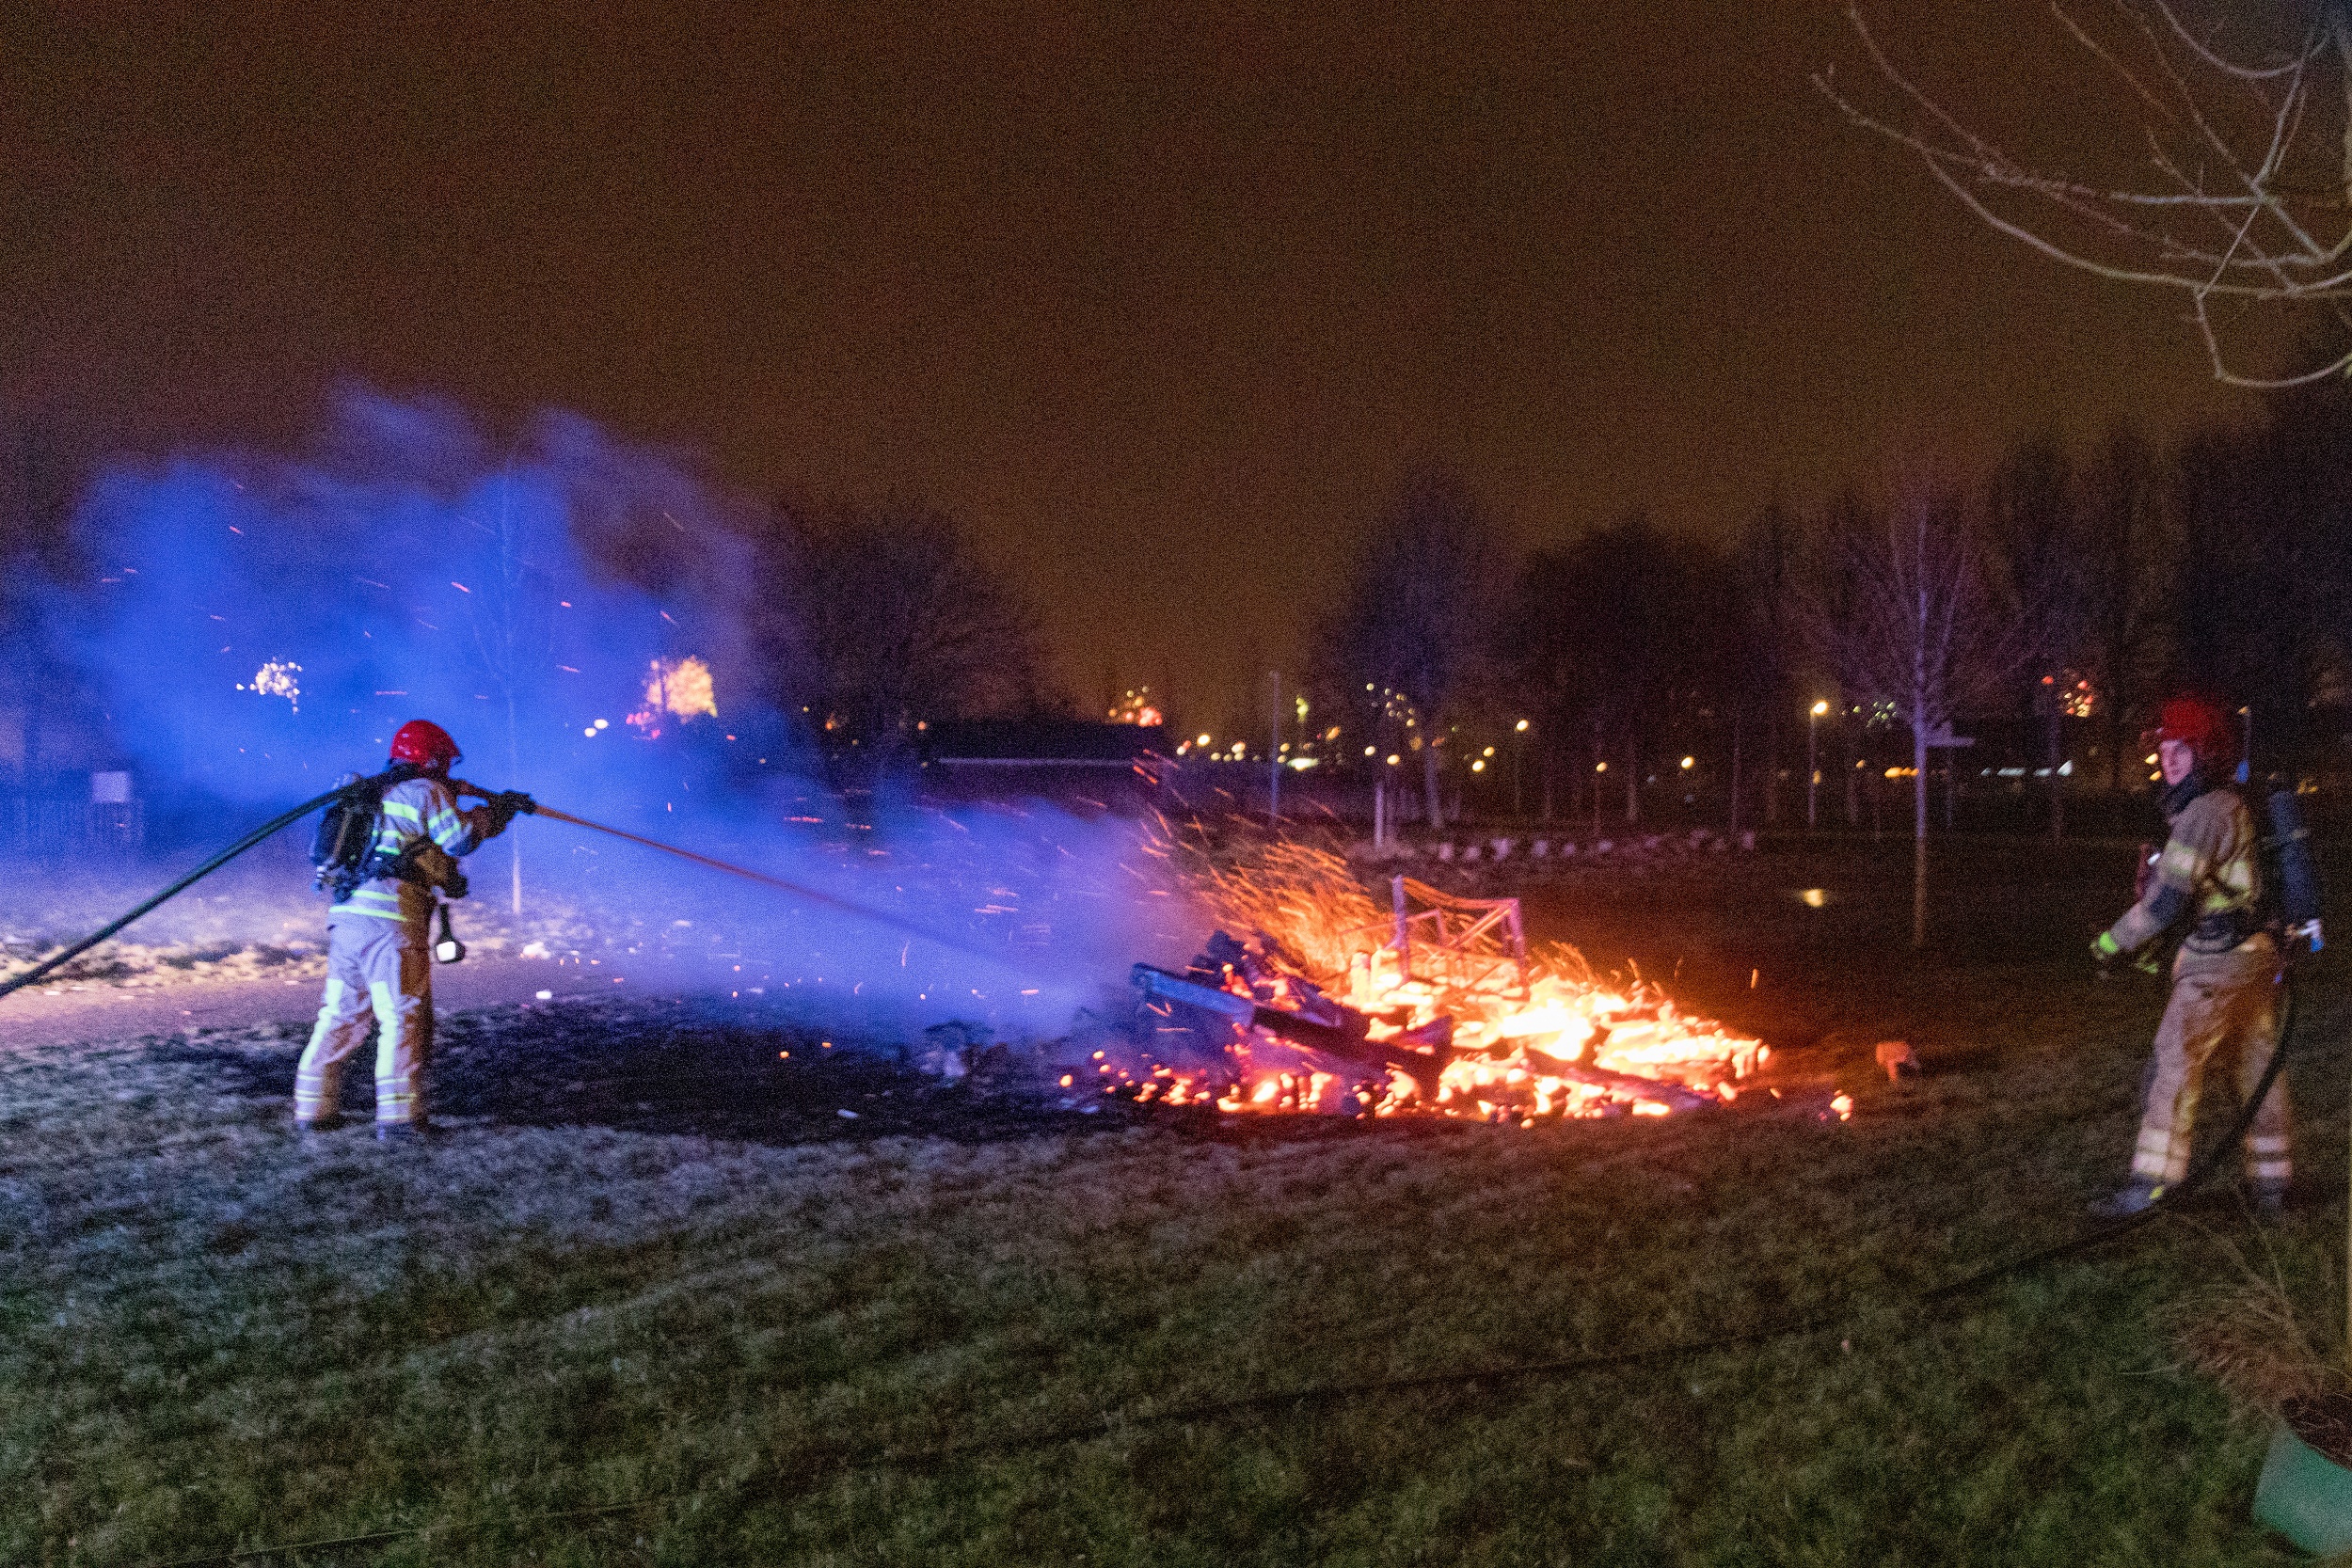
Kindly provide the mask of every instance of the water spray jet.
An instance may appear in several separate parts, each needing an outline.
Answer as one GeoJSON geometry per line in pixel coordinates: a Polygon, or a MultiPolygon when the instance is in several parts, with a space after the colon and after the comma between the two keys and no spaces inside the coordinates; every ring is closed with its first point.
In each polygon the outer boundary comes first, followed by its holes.
{"type": "MultiPolygon", "coordinates": [[[[797,883],[580,816],[534,801],[521,809],[531,814],[605,834],[787,894],[794,896],[982,960],[1007,964],[1001,955],[992,954],[914,922],[797,883]]],[[[460,794],[494,800],[498,794],[462,781],[451,780],[452,787],[460,794]]]]}

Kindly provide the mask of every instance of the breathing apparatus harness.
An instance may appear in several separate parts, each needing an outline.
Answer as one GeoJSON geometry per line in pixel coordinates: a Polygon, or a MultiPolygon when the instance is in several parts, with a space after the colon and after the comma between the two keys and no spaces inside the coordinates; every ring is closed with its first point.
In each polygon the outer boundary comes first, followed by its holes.
{"type": "MultiPolygon", "coordinates": [[[[402,760],[374,776],[344,775],[318,824],[311,851],[315,886],[338,904],[347,901],[361,885],[374,879],[403,880],[435,895],[439,925],[432,949],[441,963],[461,962],[467,950],[453,929],[450,903],[467,896],[470,887],[463,873],[452,863],[429,877],[420,863],[431,841],[419,835],[391,854],[378,851],[386,793],[396,785],[426,775],[422,768],[402,760]]],[[[483,795],[504,818],[537,808],[529,796],[518,792],[490,793],[453,783],[453,787],[483,795]]]]}
{"type": "Polygon", "coordinates": [[[415,862],[420,846],[413,842],[394,855],[383,855],[376,849],[382,825],[384,794],[398,784],[424,775],[420,768],[398,761],[380,773],[367,778],[350,772],[339,779],[336,795],[322,815],[311,851],[315,886],[338,905],[348,900],[360,885],[372,879],[386,879],[427,885],[415,862]]]}
{"type": "Polygon", "coordinates": [[[2308,828],[2294,790],[2275,789],[2266,796],[2265,819],[2267,830],[2261,843],[2267,901],[2284,945],[2292,953],[2314,957],[2324,949],[2321,882],[2308,828]]]}
{"type": "MultiPolygon", "coordinates": [[[[2242,800],[2257,825],[2261,892],[2257,905],[2218,910],[2199,918],[2183,941],[2190,952],[2210,954],[2233,951],[2259,932],[2267,931],[2289,958],[2315,956],[2324,948],[2320,877],[2300,807],[2293,789],[2278,788],[2262,795],[2242,777],[2234,783],[2212,783],[2195,771],[2165,792],[2162,803],[2167,821],[2176,818],[2198,798],[2216,789],[2229,789],[2242,800]]],[[[2153,877],[2158,857],[2156,846],[2143,845],[2134,901],[2143,895],[2153,877]]],[[[2153,956],[2143,956],[2140,966],[2154,974],[2159,968],[2153,956]]]]}

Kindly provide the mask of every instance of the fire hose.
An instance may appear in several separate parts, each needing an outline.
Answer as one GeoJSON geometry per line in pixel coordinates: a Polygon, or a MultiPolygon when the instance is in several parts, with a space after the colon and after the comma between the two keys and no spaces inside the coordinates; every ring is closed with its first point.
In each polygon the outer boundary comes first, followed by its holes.
{"type": "MultiPolygon", "coordinates": [[[[1002,957],[882,910],[533,802],[517,810],[612,836],[751,881],[930,942],[990,961],[1009,962],[1002,957]]],[[[26,972],[0,981],[0,998],[40,983],[74,958],[115,935],[178,895],[299,820],[344,796],[341,786],[304,802],[260,826],[114,921],[46,958],[26,972]]],[[[459,793],[487,800],[501,799],[498,793],[454,779],[451,786],[459,793]]]]}
{"type": "Polygon", "coordinates": [[[301,818],[337,800],[343,793],[340,787],[314,798],[264,824],[107,926],[45,959],[30,971],[0,982],[0,998],[38,983],[77,956],[111,937],[164,903],[301,818]]]}

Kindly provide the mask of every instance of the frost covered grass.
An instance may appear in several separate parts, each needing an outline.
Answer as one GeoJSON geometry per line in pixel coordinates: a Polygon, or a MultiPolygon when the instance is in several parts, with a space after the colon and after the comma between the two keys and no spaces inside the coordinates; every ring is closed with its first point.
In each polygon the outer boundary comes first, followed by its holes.
{"type": "MultiPolygon", "coordinates": [[[[150,989],[208,980],[314,977],[325,974],[325,898],[310,888],[310,870],[295,846],[280,840],[226,867],[66,966],[56,983],[150,989]]],[[[0,980],[126,913],[202,859],[192,853],[178,860],[87,861],[64,865],[0,865],[0,980]]],[[[525,917],[512,916],[487,894],[459,906],[457,918],[469,944],[486,954],[519,952],[530,942],[558,952],[602,951],[644,934],[644,921],[584,907],[577,896],[534,895],[525,917]]]]}
{"type": "MultiPolygon", "coordinates": [[[[2221,1393],[2172,1366],[2162,1312],[2222,1278],[2249,1225],[2226,1195],[2118,1246],[2014,1279],[1944,1320],[1902,1308],[1904,1291],[2062,1233],[2121,1167],[2154,992],[2090,985],[2067,962],[1970,954],[1923,966],[1827,960],[1803,905],[1731,887],[1711,907],[1687,890],[1692,1000],[1737,1017],[1741,931],[1767,923],[1779,968],[1739,1021],[1784,1042],[1782,1089],[1706,1117],[1518,1129],[1027,1112],[934,1088],[760,1014],[655,1003],[475,1013],[450,1020],[437,1082],[453,1124],[437,1143],[396,1154],[349,1132],[306,1148],[284,1128],[292,1031],[0,1053],[0,1561],[163,1562],[261,1545],[372,1537],[301,1552],[301,1562],[2259,1562],[2281,1560],[2247,1520],[2264,1433],[2233,1423],[2221,1393]],[[1508,1379],[1163,1418],[1266,1391],[1539,1360],[1732,1330],[1851,1303],[1830,1333],[1567,1380],[1508,1379]],[[1929,1073],[1899,1087],[1872,1075],[1871,1041],[1912,1038],[1929,1073]],[[1856,1094],[1851,1123],[1819,1117],[1831,1084],[1856,1094]]],[[[2268,1234],[2286,1285],[2326,1323],[2341,1216],[2314,1199],[2268,1234]]],[[[2312,1191],[2341,1192],[2343,1064],[2317,1054],[2297,1075],[2312,1191]]],[[[2307,1000],[2307,1039],[2337,1038],[2344,1011],[2331,982],[2307,1000]]],[[[1642,924],[1632,905],[1579,911],[1597,930],[1642,924]]]]}
{"type": "MultiPolygon", "coordinates": [[[[64,983],[167,986],[195,979],[323,974],[323,922],[298,895],[305,888],[295,865],[259,863],[271,858],[266,850],[248,863],[231,866],[67,967],[64,983]]],[[[0,978],[5,978],[127,911],[187,868],[183,865],[124,860],[56,864],[14,863],[0,865],[0,978]]]]}

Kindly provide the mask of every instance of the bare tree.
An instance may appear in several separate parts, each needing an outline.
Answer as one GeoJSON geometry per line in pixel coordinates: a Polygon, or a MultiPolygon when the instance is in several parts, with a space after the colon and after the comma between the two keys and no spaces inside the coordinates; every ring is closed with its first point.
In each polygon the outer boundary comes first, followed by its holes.
{"type": "Polygon", "coordinates": [[[2089,603],[2081,554],[2085,534],[2073,463],[2056,440],[2039,439],[2017,446],[1994,469],[1986,491],[1986,517],[1994,591],[2008,615],[2028,674],[2037,676],[2030,705],[2043,731],[2048,828],[2054,842],[2062,837],[2064,825],[2064,721],[2073,686],[2071,664],[2088,631],[2089,603]]]}
{"type": "Polygon", "coordinates": [[[2170,651],[2181,681],[2231,694],[2250,709],[2265,762],[2280,763],[2297,753],[2321,708],[2340,705],[2341,645],[2331,634],[2343,622],[2347,565],[2343,539],[2352,519],[2352,485],[2341,456],[2352,429],[2341,388],[2312,388],[2274,400],[2268,420],[2257,427],[2205,432],[2183,444],[2171,500],[2180,524],[2178,569],[2170,580],[2170,651]]]}
{"type": "Polygon", "coordinates": [[[2020,668],[2028,647],[2000,613],[1983,549],[1958,496],[1948,489],[1915,484],[1903,490],[1891,508],[1880,509],[1850,497],[1834,508],[1822,530],[1815,579],[1804,613],[1810,642],[1845,690],[1866,701],[1890,705],[1913,736],[1915,859],[1913,943],[1925,945],[1928,877],[1929,752],[1964,709],[1991,695],[2020,668]]]}
{"type": "Polygon", "coordinates": [[[2124,786],[2132,712],[2146,705],[2149,683],[2161,673],[2167,632],[2165,607],[2176,541],[2165,499],[2163,477],[2153,447],[2135,428],[2121,425],[2111,432],[2083,474],[2082,528],[2077,558],[2084,591],[2085,626],[2082,650],[2107,756],[2109,789],[2120,792],[2124,786]]]}
{"type": "Polygon", "coordinates": [[[1638,510],[1581,540],[1572,554],[1581,584],[1577,610],[1589,662],[1597,673],[1590,713],[1597,751],[1613,750],[1625,768],[1625,822],[1639,824],[1644,740],[1660,741],[1661,722],[1703,678],[1704,655],[1728,617],[1700,603],[1704,584],[1720,584],[1724,574],[1702,568],[1696,547],[1669,536],[1638,510]]]}
{"type": "Polygon", "coordinates": [[[1802,526],[1777,497],[1759,511],[1734,549],[1732,570],[1738,610],[1737,639],[1740,651],[1732,697],[1738,722],[1759,718],[1763,728],[1763,821],[1768,827],[1779,824],[1781,745],[1792,686],[1792,663],[1798,648],[1796,583],[1802,543],[1802,526]]]}
{"type": "Polygon", "coordinates": [[[1490,519],[1457,477],[1439,467],[1413,469],[1373,530],[1359,559],[1353,582],[1337,613],[1321,630],[1321,667],[1343,674],[1352,692],[1373,685],[1375,696],[1391,689],[1408,703],[1422,757],[1429,822],[1443,823],[1438,751],[1486,638],[1483,628],[1495,607],[1500,552],[1490,519]]]}
{"type": "Polygon", "coordinates": [[[2274,0],[2242,7],[2215,0],[2117,0],[2094,8],[2052,8],[2086,67],[2074,125],[2103,129],[2046,159],[2016,154],[1982,120],[1947,103],[1883,43],[1854,3],[1846,13],[1877,80],[1874,103],[1864,103],[1826,71],[1815,82],[1851,120],[1917,156],[1928,173],[1981,220],[2047,257],[2108,279],[2173,291],[2183,296],[2217,378],[2232,385],[2267,388],[2323,379],[2352,366],[2352,350],[2324,349],[2316,362],[2277,376],[2248,373],[2243,333],[2264,333],[2273,349],[2324,326],[2339,344],[2352,325],[2352,10],[2340,0],[2274,0]]]}
{"type": "Polygon", "coordinates": [[[787,508],[794,648],[779,664],[789,693],[805,708],[816,739],[838,763],[855,750],[874,768],[903,753],[922,722],[1047,708],[1043,657],[1035,628],[1010,588],[977,556],[954,518],[918,502],[892,501],[874,507],[787,508]]]}
{"type": "MultiPolygon", "coordinates": [[[[1640,822],[1643,753],[1713,725],[1728,726],[1737,746],[1745,711],[1767,697],[1784,666],[1780,648],[1760,641],[1748,599],[1752,588],[1733,560],[1696,541],[1671,536],[1637,511],[1559,549],[1537,550],[1520,569],[1496,629],[1496,690],[1514,716],[1535,714],[1547,794],[1572,736],[1590,735],[1592,763],[1621,770],[1625,821],[1640,822]]],[[[1597,766],[1593,771],[1594,832],[1600,832],[1601,784],[1611,775],[1597,766]]]]}
{"type": "MultiPolygon", "coordinates": [[[[1595,666],[1579,621],[1569,610],[1578,601],[1581,578],[1573,559],[1560,551],[1538,549],[1524,562],[1514,578],[1505,611],[1497,624],[1495,665],[1516,705],[1534,717],[1544,820],[1550,820],[1570,736],[1578,731],[1606,673],[1595,666]]],[[[1581,771],[1570,763],[1565,769],[1571,782],[1581,771]]]]}

